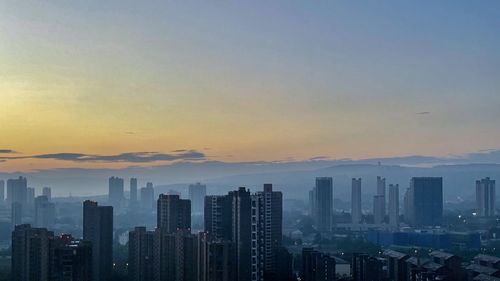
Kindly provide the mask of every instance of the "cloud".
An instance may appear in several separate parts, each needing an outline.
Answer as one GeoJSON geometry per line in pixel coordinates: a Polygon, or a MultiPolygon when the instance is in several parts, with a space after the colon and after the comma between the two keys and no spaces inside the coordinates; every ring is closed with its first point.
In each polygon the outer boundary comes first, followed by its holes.
{"type": "Polygon", "coordinates": [[[6,154],[13,153],[17,153],[16,151],[9,149],[0,149],[0,154],[6,154]]]}
{"type": "Polygon", "coordinates": [[[426,115],[431,114],[431,112],[425,111],[421,112],[418,112],[415,114],[420,115],[426,115]]]}
{"type": "Polygon", "coordinates": [[[12,157],[0,157],[1,160],[24,159],[48,159],[79,162],[119,162],[144,163],[162,161],[187,160],[202,160],[206,159],[204,154],[195,150],[188,150],[177,153],[170,154],[154,152],[131,152],[112,155],[100,155],[76,153],[59,153],[12,157]]]}
{"type": "Polygon", "coordinates": [[[308,160],[312,161],[324,160],[328,160],[331,158],[328,156],[315,156],[317,157],[313,157],[308,160]]]}

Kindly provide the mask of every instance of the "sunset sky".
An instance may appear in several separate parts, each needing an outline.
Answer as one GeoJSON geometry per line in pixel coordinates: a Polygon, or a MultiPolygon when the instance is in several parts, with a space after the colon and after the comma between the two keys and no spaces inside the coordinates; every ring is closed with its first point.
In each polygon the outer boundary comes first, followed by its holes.
{"type": "Polygon", "coordinates": [[[494,1],[303,1],[152,1],[145,5],[142,1],[3,1],[0,5],[0,160],[0,171],[22,171],[62,167],[124,167],[133,165],[146,166],[181,161],[219,160],[224,161],[288,161],[324,157],[332,159],[414,155],[456,155],[500,147],[500,1],[494,1]]]}

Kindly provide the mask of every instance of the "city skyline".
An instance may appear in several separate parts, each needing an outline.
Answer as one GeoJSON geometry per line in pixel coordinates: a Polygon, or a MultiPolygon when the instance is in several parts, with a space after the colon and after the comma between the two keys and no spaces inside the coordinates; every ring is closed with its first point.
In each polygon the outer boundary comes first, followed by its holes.
{"type": "Polygon", "coordinates": [[[353,3],[347,2],[285,3],[157,3],[146,5],[126,0],[118,5],[96,1],[61,3],[24,1],[4,3],[0,9],[0,59],[2,63],[0,95],[3,108],[1,116],[0,169],[10,172],[57,168],[116,168],[159,165],[179,161],[202,161],[211,160],[234,162],[307,160],[315,158],[336,159],[360,159],[417,155],[442,157],[479,152],[486,149],[498,149],[499,127],[498,63],[500,4],[490,1],[476,3],[461,1],[402,3],[353,3]]]}

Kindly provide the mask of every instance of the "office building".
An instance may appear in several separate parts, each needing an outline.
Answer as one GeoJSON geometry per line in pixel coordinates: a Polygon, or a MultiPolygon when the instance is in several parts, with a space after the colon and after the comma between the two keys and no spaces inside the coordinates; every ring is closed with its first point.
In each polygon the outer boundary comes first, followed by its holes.
{"type": "Polygon", "coordinates": [[[375,195],[373,201],[373,207],[374,223],[376,224],[380,224],[384,223],[385,217],[385,196],[381,195],[375,195]]]}
{"type": "Polygon", "coordinates": [[[478,216],[484,217],[495,216],[495,203],[496,199],[495,180],[491,180],[489,177],[476,181],[476,212],[478,216]]]}
{"type": "Polygon", "coordinates": [[[308,281],[317,281],[321,280],[328,281],[332,281],[336,280],[336,272],[335,268],[336,262],[335,258],[329,255],[316,251],[311,248],[302,248],[302,265],[301,280],[308,281]]]}
{"type": "Polygon", "coordinates": [[[43,187],[42,191],[42,195],[47,197],[48,201],[51,201],[52,200],[52,196],[51,189],[50,187],[43,187]]]}
{"type": "Polygon", "coordinates": [[[34,280],[41,281],[53,281],[50,277],[50,261],[49,257],[50,247],[50,241],[53,237],[53,233],[44,228],[32,228],[30,225],[25,224],[21,225],[17,225],[12,233],[12,281],[30,281],[34,280]]]}
{"type": "Polygon", "coordinates": [[[46,196],[38,196],[35,200],[35,214],[34,223],[35,227],[44,228],[52,228],[55,222],[55,204],[50,202],[46,196]]]}
{"type": "Polygon", "coordinates": [[[136,203],[137,201],[137,192],[138,185],[137,178],[131,178],[130,181],[130,202],[132,205],[136,203]]]}
{"type": "Polygon", "coordinates": [[[147,183],[149,184],[145,187],[141,188],[140,192],[141,194],[141,206],[146,209],[150,209],[151,210],[155,208],[154,191],[154,189],[151,183],[147,183]]]}
{"type": "Polygon", "coordinates": [[[356,179],[354,178],[352,179],[351,198],[351,212],[352,222],[353,224],[357,224],[361,223],[362,218],[361,205],[361,178],[356,179]]]}
{"type": "Polygon", "coordinates": [[[322,231],[330,231],[332,227],[333,219],[333,179],[330,177],[317,177],[316,180],[316,184],[314,188],[314,204],[315,208],[314,212],[313,217],[317,230],[322,231]]]}
{"type": "Polygon", "coordinates": [[[189,198],[191,202],[191,210],[192,214],[203,214],[204,208],[204,199],[206,195],[206,185],[201,184],[199,183],[195,183],[197,184],[193,184],[189,185],[189,198]]]}
{"type": "Polygon", "coordinates": [[[51,259],[50,277],[51,275],[50,281],[92,281],[92,246],[90,242],[75,239],[70,235],[62,235],[54,238],[51,242],[50,261],[51,259]]]}
{"type": "Polygon", "coordinates": [[[108,202],[111,206],[115,207],[119,207],[122,203],[125,197],[124,196],[124,181],[122,178],[116,177],[112,177],[110,178],[109,179],[109,189],[108,202]]]}
{"type": "Polygon", "coordinates": [[[399,225],[399,185],[397,184],[390,184],[389,187],[389,198],[388,209],[389,223],[392,227],[397,228],[399,225]]]}
{"type": "Polygon", "coordinates": [[[27,203],[27,179],[24,177],[20,177],[16,179],[8,179],[7,182],[7,204],[10,205],[13,203],[19,203],[23,206],[21,207],[26,207],[27,203]]]}
{"type": "Polygon", "coordinates": [[[177,195],[170,195],[160,194],[157,203],[157,227],[168,233],[172,233],[178,230],[190,230],[191,226],[191,202],[188,200],[179,199],[181,198],[177,195]]]}
{"type": "Polygon", "coordinates": [[[134,230],[129,232],[129,241],[128,246],[129,250],[128,271],[129,281],[149,281],[154,279],[154,245],[155,233],[152,231],[147,231],[145,227],[136,227],[134,230]]]}
{"type": "Polygon", "coordinates": [[[410,182],[410,186],[407,192],[405,200],[405,211],[406,209],[405,218],[409,224],[416,227],[427,226],[440,226],[442,222],[443,212],[443,182],[441,177],[413,177],[410,182]]]}
{"type": "Polygon", "coordinates": [[[104,281],[109,280],[112,270],[113,260],[112,256],[113,234],[113,207],[109,206],[98,206],[97,202],[86,200],[83,204],[83,239],[92,243],[92,267],[93,281],[104,281]]]}

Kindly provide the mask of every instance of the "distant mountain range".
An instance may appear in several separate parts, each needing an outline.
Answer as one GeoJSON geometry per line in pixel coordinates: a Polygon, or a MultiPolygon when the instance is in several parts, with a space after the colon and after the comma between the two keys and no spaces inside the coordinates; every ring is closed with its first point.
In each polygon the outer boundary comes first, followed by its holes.
{"type": "MultiPolygon", "coordinates": [[[[475,190],[475,180],[488,176],[494,179],[500,179],[500,164],[487,162],[497,161],[496,157],[491,158],[491,152],[481,154],[482,158],[476,155],[470,158],[440,158],[420,156],[358,160],[316,160],[289,162],[249,162],[233,163],[213,161],[195,162],[180,162],[168,165],[149,167],[132,167],[118,170],[108,169],[60,169],[44,170],[28,173],[0,173],[0,180],[20,176],[27,176],[29,185],[35,187],[52,186],[55,196],[83,196],[107,194],[107,177],[116,176],[125,178],[127,182],[129,177],[138,177],[140,186],[144,186],[148,180],[153,182],[157,188],[157,192],[167,192],[171,189],[187,194],[188,183],[201,182],[206,183],[209,194],[220,194],[240,186],[245,186],[254,190],[260,190],[263,183],[273,183],[277,189],[285,192],[285,198],[307,200],[308,192],[314,184],[315,177],[322,176],[334,177],[335,197],[344,200],[350,200],[350,191],[351,177],[363,178],[363,194],[368,198],[374,194],[377,176],[387,177],[387,183],[399,184],[402,195],[407,187],[411,176],[442,176],[444,180],[444,191],[445,199],[450,201],[473,200],[475,190]],[[489,159],[485,164],[461,164],[460,161],[481,160],[489,159]]],[[[128,191],[128,182],[124,188],[128,191]]],[[[497,157],[498,150],[493,152],[497,157]]]]}

